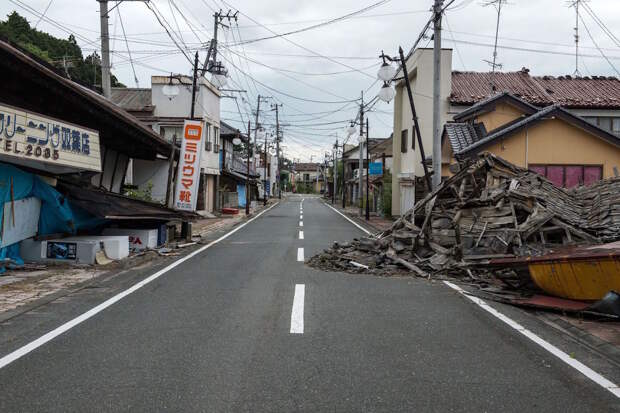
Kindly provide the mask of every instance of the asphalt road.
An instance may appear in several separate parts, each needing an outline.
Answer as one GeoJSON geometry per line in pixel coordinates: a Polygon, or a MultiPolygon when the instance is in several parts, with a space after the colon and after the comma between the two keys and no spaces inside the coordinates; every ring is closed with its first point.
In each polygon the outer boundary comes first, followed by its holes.
{"type": "MultiPolygon", "coordinates": [[[[383,278],[316,271],[298,261],[300,247],[306,258],[335,241],[346,241],[363,233],[315,197],[303,201],[303,228],[299,228],[301,196],[291,197],[235,233],[47,343],[0,369],[0,412],[68,411],[195,412],[303,412],[497,411],[592,412],[618,411],[618,400],[611,394],[444,285],[411,278],[383,278]],[[295,299],[296,285],[304,285],[304,300],[295,299]]],[[[0,343],[1,357],[26,344],[17,338],[0,343]]],[[[41,323],[28,331],[33,338],[47,333],[51,322],[41,323]]],[[[99,303],[92,299],[71,306],[73,312],[82,312],[99,303]]],[[[19,317],[1,328],[5,334],[19,322],[19,317]]]]}

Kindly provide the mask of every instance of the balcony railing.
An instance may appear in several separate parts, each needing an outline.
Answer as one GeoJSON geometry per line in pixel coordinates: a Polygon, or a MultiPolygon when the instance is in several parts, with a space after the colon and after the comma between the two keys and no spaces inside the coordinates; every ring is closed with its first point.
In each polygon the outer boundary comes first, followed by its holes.
{"type": "MultiPolygon", "coordinates": [[[[237,154],[233,154],[227,153],[224,162],[224,169],[230,171],[242,174],[247,174],[247,166],[246,161],[237,154]]],[[[254,165],[250,164],[250,175],[256,175],[256,171],[254,165]]]]}

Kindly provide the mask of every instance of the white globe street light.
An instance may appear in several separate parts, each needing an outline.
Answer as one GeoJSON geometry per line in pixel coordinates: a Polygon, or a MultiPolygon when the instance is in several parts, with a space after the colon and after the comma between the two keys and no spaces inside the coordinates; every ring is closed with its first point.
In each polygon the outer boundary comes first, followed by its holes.
{"type": "Polygon", "coordinates": [[[233,144],[235,145],[239,145],[243,142],[242,141],[240,138],[236,137],[234,138],[233,139],[233,144]]]}
{"type": "Polygon", "coordinates": [[[178,86],[174,85],[171,83],[163,86],[162,93],[170,100],[171,100],[178,95],[180,91],[178,86]]]}
{"type": "Polygon", "coordinates": [[[378,78],[384,82],[388,82],[392,80],[396,74],[396,69],[386,62],[383,62],[383,63],[377,74],[378,78]]]}
{"type": "Polygon", "coordinates": [[[396,93],[396,91],[386,82],[384,82],[384,84],[380,91],[379,90],[378,96],[381,100],[388,103],[395,97],[396,93]]]}
{"type": "Polygon", "coordinates": [[[219,89],[225,87],[228,82],[227,77],[225,73],[221,73],[217,72],[213,74],[211,78],[211,83],[219,89]]]}

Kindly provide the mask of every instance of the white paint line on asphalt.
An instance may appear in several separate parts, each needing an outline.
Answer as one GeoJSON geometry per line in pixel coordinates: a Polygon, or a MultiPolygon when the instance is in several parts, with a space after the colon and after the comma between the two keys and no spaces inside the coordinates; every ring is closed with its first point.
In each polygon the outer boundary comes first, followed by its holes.
{"type": "Polygon", "coordinates": [[[546,350],[561,360],[581,373],[600,386],[609,391],[620,399],[620,387],[603,376],[572,357],[534,333],[489,305],[484,300],[470,295],[464,290],[457,285],[447,281],[443,281],[446,285],[455,290],[486,311],[546,350]]]}
{"type": "Polygon", "coordinates": [[[279,204],[277,202],[268,208],[246,222],[233,229],[219,238],[191,253],[181,258],[127,289],[112,297],[77,317],[71,320],[20,348],[0,358],[0,369],[40,347],[62,334],[94,316],[134,292],[155,280],[186,261],[203,252],[209,248],[232,235],[279,204]]]}
{"type": "Polygon", "coordinates": [[[360,229],[364,232],[369,235],[373,234],[372,233],[342,213],[335,208],[330,205],[326,203],[324,204],[346,219],[354,225],[360,229]]]}
{"type": "Polygon", "coordinates": [[[303,227],[303,221],[300,221],[299,223],[299,227],[303,227]]]}
{"type": "Polygon", "coordinates": [[[290,334],[303,334],[304,330],[304,311],[305,289],[305,284],[296,284],[291,315],[291,319],[290,334]]]}
{"type": "Polygon", "coordinates": [[[300,218],[298,219],[303,220],[303,215],[300,215],[300,218]]]}
{"type": "Polygon", "coordinates": [[[304,249],[303,247],[299,247],[298,249],[297,256],[297,261],[303,262],[304,260],[304,249]]]}
{"type": "Polygon", "coordinates": [[[304,233],[301,229],[299,232],[299,239],[302,240],[304,239],[304,233]]]}

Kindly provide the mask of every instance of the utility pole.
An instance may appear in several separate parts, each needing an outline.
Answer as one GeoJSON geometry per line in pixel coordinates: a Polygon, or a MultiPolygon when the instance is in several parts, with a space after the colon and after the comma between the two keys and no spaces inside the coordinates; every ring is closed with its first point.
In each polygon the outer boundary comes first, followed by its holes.
{"type": "Polygon", "coordinates": [[[277,167],[277,173],[276,178],[277,176],[278,194],[278,198],[281,199],[281,192],[280,169],[280,148],[279,146],[280,140],[279,117],[278,106],[283,106],[280,104],[274,104],[276,113],[276,145],[277,167]]]}
{"type": "Polygon", "coordinates": [[[366,166],[367,164],[366,171],[366,198],[365,217],[366,221],[369,221],[369,121],[367,118],[366,123],[366,166]]]}
{"type": "Polygon", "coordinates": [[[120,5],[121,2],[132,1],[139,1],[147,3],[150,0],[109,0],[118,3],[110,10],[108,10],[108,0],[97,0],[100,5],[100,18],[101,50],[102,54],[101,59],[102,88],[103,94],[107,99],[111,99],[111,74],[110,57],[109,34],[109,28],[108,24],[109,18],[109,12],[120,5]]]}
{"type": "Polygon", "coordinates": [[[265,207],[267,204],[267,183],[269,182],[268,177],[267,156],[267,135],[265,132],[264,145],[264,169],[263,167],[264,173],[264,195],[263,200],[265,207]]]}
{"type": "Polygon", "coordinates": [[[102,76],[102,86],[103,94],[107,99],[111,99],[111,88],[110,65],[109,35],[108,18],[109,20],[108,5],[108,0],[98,0],[100,5],[101,48],[102,54],[101,58],[102,60],[101,68],[102,76]]]}
{"type": "Polygon", "coordinates": [[[223,23],[222,24],[223,20],[227,19],[229,23],[233,20],[237,21],[238,15],[238,11],[233,14],[230,10],[225,14],[223,14],[222,11],[215,12],[213,16],[214,18],[214,35],[210,42],[209,47],[205,61],[201,70],[201,76],[204,76],[205,72],[210,71],[216,66],[218,66],[217,59],[217,48],[218,30],[219,26],[228,28],[228,26],[223,23]]]}
{"type": "MultiPolygon", "coordinates": [[[[441,70],[441,23],[443,0],[435,0],[434,5],[434,14],[433,18],[434,28],[434,62],[433,85],[433,150],[432,154],[433,168],[433,178],[432,176],[433,189],[436,189],[441,183],[441,137],[440,124],[441,118],[440,114],[441,70]]],[[[426,161],[422,158],[422,162],[426,161]]]]}
{"type": "Polygon", "coordinates": [[[332,205],[335,204],[336,200],[337,186],[337,178],[338,166],[337,162],[338,156],[338,139],[336,139],[336,142],[334,148],[335,148],[334,159],[333,190],[332,199],[332,205]]]}
{"type": "Polygon", "coordinates": [[[363,168],[363,153],[364,143],[363,139],[364,125],[364,96],[362,90],[361,94],[360,113],[360,121],[359,144],[359,155],[358,184],[359,214],[361,218],[363,211],[363,174],[362,176],[363,168]]]}
{"type": "Polygon", "coordinates": [[[247,155],[247,163],[246,186],[246,201],[245,210],[246,216],[250,216],[250,191],[249,187],[250,187],[249,183],[250,169],[250,160],[252,156],[252,150],[251,139],[250,130],[251,132],[250,125],[250,120],[248,120],[247,147],[248,154],[247,155]]]}
{"type": "Polygon", "coordinates": [[[193,72],[192,94],[191,109],[190,115],[190,119],[194,119],[195,111],[195,104],[197,88],[197,84],[198,58],[199,58],[198,51],[196,51],[195,56],[193,72]]]}

